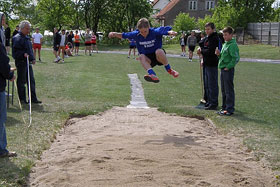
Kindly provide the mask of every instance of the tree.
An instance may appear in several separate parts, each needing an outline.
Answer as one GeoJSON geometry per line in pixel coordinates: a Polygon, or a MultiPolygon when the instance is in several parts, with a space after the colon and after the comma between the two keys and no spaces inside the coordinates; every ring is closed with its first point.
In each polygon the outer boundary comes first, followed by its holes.
{"type": "Polygon", "coordinates": [[[174,22],[174,30],[178,32],[187,31],[193,30],[196,26],[196,21],[194,17],[190,17],[188,13],[180,13],[180,14],[176,16],[176,18],[174,22]]]}
{"type": "Polygon", "coordinates": [[[218,19],[224,17],[227,21],[228,24],[233,24],[237,26],[246,27],[248,23],[253,22],[260,22],[264,21],[271,20],[273,16],[273,10],[272,5],[274,2],[274,0],[219,0],[218,2],[218,6],[214,11],[214,16],[216,12],[216,16],[217,15],[215,18],[220,21],[223,19],[218,19]]]}
{"type": "Polygon", "coordinates": [[[11,19],[12,17],[12,15],[16,15],[28,5],[30,4],[31,0],[0,0],[0,11],[4,13],[7,17],[11,19]]]}
{"type": "Polygon", "coordinates": [[[59,31],[60,29],[61,31],[62,27],[65,27],[73,25],[73,16],[75,11],[74,6],[75,8],[73,1],[71,0],[40,0],[38,3],[36,10],[39,14],[42,22],[42,26],[47,29],[52,31],[54,27],[58,27],[59,31]]]}

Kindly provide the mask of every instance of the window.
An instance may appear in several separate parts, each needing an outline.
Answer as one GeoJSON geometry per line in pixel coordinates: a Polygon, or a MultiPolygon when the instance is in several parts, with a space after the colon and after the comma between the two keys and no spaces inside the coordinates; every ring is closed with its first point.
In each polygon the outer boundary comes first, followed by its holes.
{"type": "Polygon", "coordinates": [[[214,9],[215,5],[215,2],[213,1],[206,1],[206,10],[214,9]]]}
{"type": "Polygon", "coordinates": [[[189,10],[197,10],[197,1],[189,1],[189,10]]]}

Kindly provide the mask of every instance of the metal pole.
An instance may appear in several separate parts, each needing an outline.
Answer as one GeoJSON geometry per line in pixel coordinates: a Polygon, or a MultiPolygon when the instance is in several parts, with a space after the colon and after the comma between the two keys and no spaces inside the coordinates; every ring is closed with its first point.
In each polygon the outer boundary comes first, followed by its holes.
{"type": "Polygon", "coordinates": [[[29,126],[27,127],[30,127],[32,122],[32,117],[31,113],[32,115],[31,100],[31,92],[30,77],[29,60],[29,56],[27,56],[27,68],[28,82],[28,90],[29,104],[29,126]]]}
{"type": "Polygon", "coordinates": [[[9,80],[7,81],[8,83],[7,88],[8,86],[7,94],[6,99],[7,97],[7,108],[9,108],[9,101],[10,97],[9,99],[10,91],[9,93],[10,88],[9,84],[10,86],[9,80]]]}

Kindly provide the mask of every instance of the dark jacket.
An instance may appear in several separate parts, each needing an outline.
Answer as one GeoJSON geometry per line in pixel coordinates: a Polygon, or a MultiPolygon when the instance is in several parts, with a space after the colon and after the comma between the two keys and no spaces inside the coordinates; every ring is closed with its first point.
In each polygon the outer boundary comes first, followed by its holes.
{"type": "Polygon", "coordinates": [[[26,58],[24,57],[24,53],[27,53],[29,56],[29,62],[31,62],[34,60],[35,60],[33,53],[32,46],[32,44],[29,37],[28,36],[24,36],[20,31],[18,34],[13,37],[12,42],[13,43],[12,50],[12,55],[15,60],[16,67],[17,66],[26,66],[26,58]]]}
{"type": "Polygon", "coordinates": [[[52,44],[56,47],[60,45],[61,40],[61,36],[58,32],[54,34],[54,44],[52,44]]]}
{"type": "Polygon", "coordinates": [[[6,79],[10,79],[9,80],[13,78],[14,73],[10,71],[9,59],[6,53],[6,50],[2,43],[0,43],[0,92],[1,92],[5,91],[6,83],[6,79]]]}
{"type": "Polygon", "coordinates": [[[215,51],[218,46],[219,49],[221,45],[222,45],[216,32],[214,32],[209,36],[204,39],[203,46],[201,43],[201,52],[203,56],[203,61],[205,66],[209,66],[213,67],[218,66],[219,59],[217,55],[215,55],[215,51]]]}
{"type": "Polygon", "coordinates": [[[5,30],[5,34],[6,40],[11,38],[11,32],[10,27],[7,27],[5,30]]]}

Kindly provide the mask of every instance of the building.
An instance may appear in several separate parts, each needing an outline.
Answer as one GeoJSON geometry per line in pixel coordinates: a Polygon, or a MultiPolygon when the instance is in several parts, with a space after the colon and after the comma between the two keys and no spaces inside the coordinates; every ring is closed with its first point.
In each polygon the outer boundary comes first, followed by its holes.
{"type": "Polygon", "coordinates": [[[172,0],[155,0],[152,2],[153,10],[154,14],[156,14],[160,12],[166,5],[167,7],[167,4],[172,0]]]}
{"type": "Polygon", "coordinates": [[[171,0],[159,13],[155,15],[155,18],[159,21],[162,26],[171,25],[173,25],[174,21],[176,17],[179,13],[189,13],[190,17],[195,17],[196,19],[200,18],[204,18],[206,15],[210,15],[212,14],[211,9],[214,9],[217,4],[217,0],[171,0]]]}

